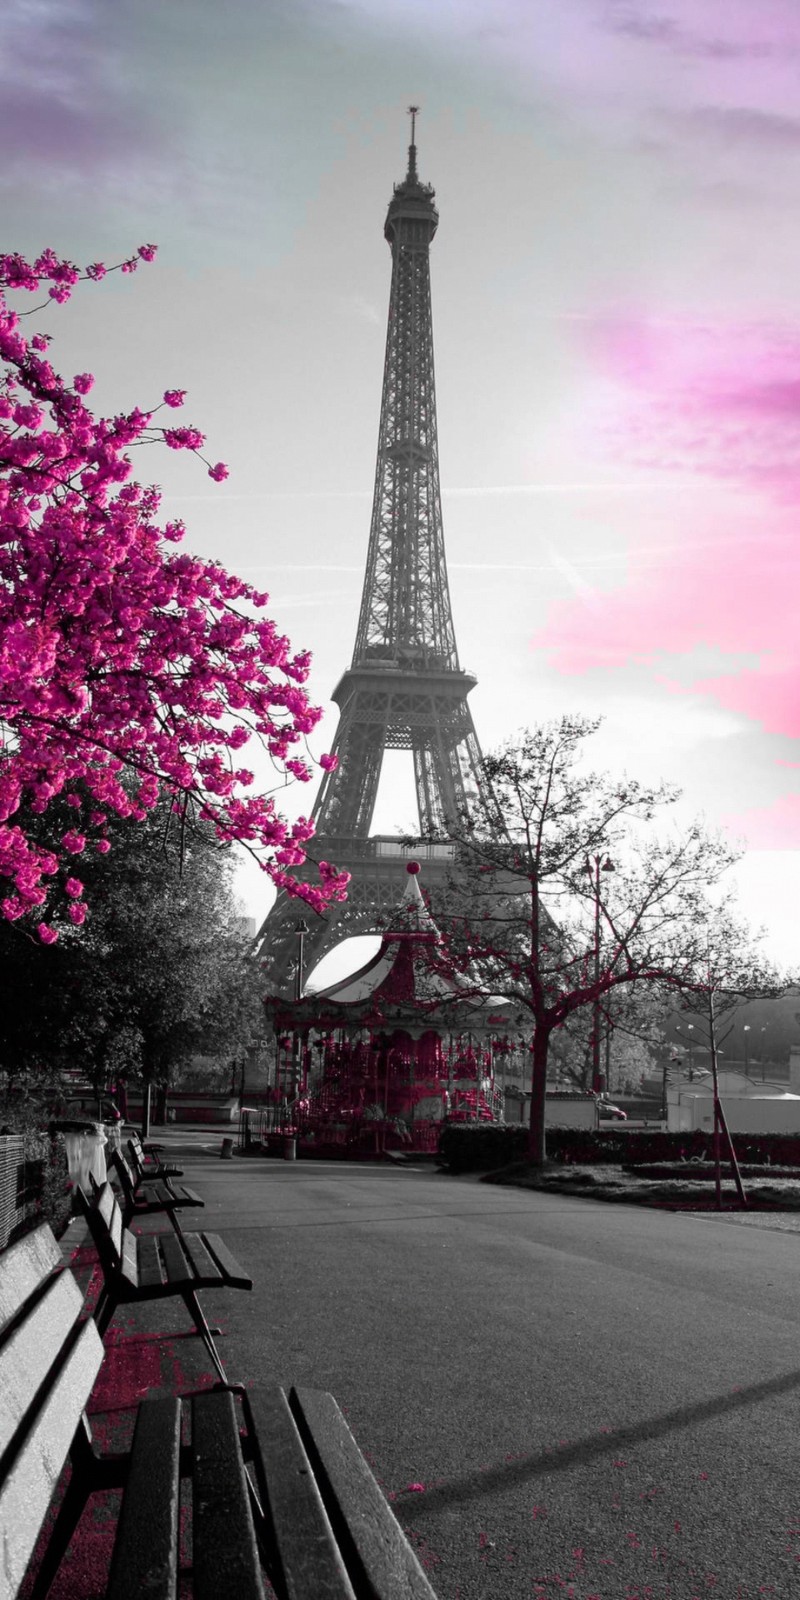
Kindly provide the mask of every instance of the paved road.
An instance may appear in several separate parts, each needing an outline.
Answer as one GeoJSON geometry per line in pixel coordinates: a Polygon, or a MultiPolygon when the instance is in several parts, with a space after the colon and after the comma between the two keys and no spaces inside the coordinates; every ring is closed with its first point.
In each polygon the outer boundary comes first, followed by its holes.
{"type": "Polygon", "coordinates": [[[800,1409],[800,1241],[790,1232],[502,1189],[421,1170],[217,1158],[218,1140],[198,1138],[185,1170],[208,1199],[201,1226],[218,1228],[257,1281],[255,1293],[218,1298],[228,1372],[259,1381],[314,1384],[332,1390],[422,1556],[441,1600],[510,1600],[538,1595],[576,1600],[741,1600],[800,1594],[800,1485],[797,1444],[800,1409]]]}

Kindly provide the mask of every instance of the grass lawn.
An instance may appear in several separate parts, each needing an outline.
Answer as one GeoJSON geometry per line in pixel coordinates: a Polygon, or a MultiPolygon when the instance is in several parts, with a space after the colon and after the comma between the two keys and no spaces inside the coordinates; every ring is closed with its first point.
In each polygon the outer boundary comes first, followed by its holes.
{"type": "MultiPolygon", "coordinates": [[[[483,1175],[482,1182],[569,1194],[594,1200],[655,1206],[660,1209],[716,1210],[716,1198],[712,1167],[706,1162],[702,1179],[689,1174],[678,1177],[648,1177],[625,1170],[620,1165],[588,1166],[553,1164],[543,1169],[533,1169],[522,1161],[483,1175]]],[[[800,1211],[800,1175],[747,1176],[745,1168],[743,1182],[749,1206],[752,1210],[800,1211]]],[[[741,1209],[730,1168],[722,1165],[722,1197],[724,1209],[741,1209]]]]}

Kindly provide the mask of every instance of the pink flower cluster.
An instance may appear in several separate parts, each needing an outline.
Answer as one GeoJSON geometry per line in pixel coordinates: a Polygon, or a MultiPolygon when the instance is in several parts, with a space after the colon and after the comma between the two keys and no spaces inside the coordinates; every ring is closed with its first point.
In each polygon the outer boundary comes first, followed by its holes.
{"type": "MultiPolygon", "coordinates": [[[[220,567],[175,549],[185,531],[178,521],[158,526],[159,491],[132,480],[129,446],[154,441],[200,454],[204,436],[193,427],[159,428],[152,408],[99,419],[83,403],[94,379],[86,372],[65,383],[48,360],[49,337],[39,333],[26,340],[6,291],[48,289],[49,302],[67,300],[79,279],[101,280],[108,269],[95,262],[83,273],[48,249],[32,265],[18,255],[0,255],[0,896],[0,913],[10,920],[40,915],[57,891],[67,899],[69,920],[79,926],[86,916],[82,883],[72,875],[70,861],[89,848],[105,853],[107,815],[141,819],[166,789],[213,823],[221,840],[245,842],[273,880],[318,909],[346,893],[347,876],[322,863],[319,884],[299,884],[288,869],[302,864],[313,827],[305,818],[289,825],[268,796],[251,793],[254,775],[236,763],[234,754],[255,737],[284,771],[306,781],[312,770],[295,751],[322,715],[305,694],[310,657],[292,649],[263,611],[268,599],[220,567]],[[62,835],[59,847],[46,851],[24,828],[26,813],[43,813],[60,794],[76,809],[75,825],[62,835]]],[[[148,245],[119,267],[124,273],[153,258],[156,248],[148,245]]],[[[183,404],[184,391],[168,390],[160,403],[173,410],[183,404]]],[[[46,944],[58,936],[47,920],[36,929],[46,944]]],[[[228,476],[225,464],[205,465],[216,482],[228,476]]]]}

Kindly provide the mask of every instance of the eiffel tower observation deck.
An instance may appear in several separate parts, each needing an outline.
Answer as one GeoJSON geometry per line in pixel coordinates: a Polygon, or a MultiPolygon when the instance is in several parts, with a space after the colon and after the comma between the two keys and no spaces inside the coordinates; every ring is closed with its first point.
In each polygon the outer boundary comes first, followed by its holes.
{"type": "MultiPolygon", "coordinates": [[[[483,785],[482,755],[466,699],[477,680],[459,666],[445,559],[439,475],[429,255],[439,221],[433,188],[418,177],[415,131],[417,108],[412,107],[407,172],[390,199],[384,231],[393,258],[375,484],[364,585],[352,661],[332,694],[341,714],[333,749],[340,765],[324,777],[312,814],[317,828],[310,852],[315,859],[327,859],[352,873],[348,901],[311,920],[305,947],[307,970],[338,941],[351,935],[378,932],[396,900],[405,858],[424,857],[427,881],[434,891],[446,874],[455,849],[447,837],[453,821],[475,803],[483,785]],[[406,750],[412,755],[420,834],[430,842],[405,849],[403,840],[370,835],[385,751],[406,750]]],[[[297,940],[294,935],[303,907],[282,891],[261,929],[260,953],[273,993],[296,979],[297,940]]]]}

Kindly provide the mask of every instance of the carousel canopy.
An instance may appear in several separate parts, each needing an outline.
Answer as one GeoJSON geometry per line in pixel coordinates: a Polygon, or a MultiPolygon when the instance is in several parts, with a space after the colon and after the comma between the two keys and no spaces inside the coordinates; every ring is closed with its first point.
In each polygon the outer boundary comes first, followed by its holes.
{"type": "Polygon", "coordinates": [[[506,1028],[511,1025],[508,1001],[477,994],[447,968],[445,944],[419,890],[419,863],[409,862],[406,869],[408,876],[405,891],[374,957],[353,974],[328,987],[295,1002],[268,1000],[264,1003],[273,1014],[276,1028],[320,1025],[331,1027],[345,1025],[374,1026],[377,1021],[425,1020],[429,1026],[438,1020],[451,1026],[506,1028]]]}

